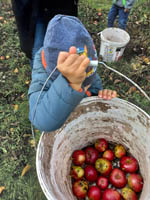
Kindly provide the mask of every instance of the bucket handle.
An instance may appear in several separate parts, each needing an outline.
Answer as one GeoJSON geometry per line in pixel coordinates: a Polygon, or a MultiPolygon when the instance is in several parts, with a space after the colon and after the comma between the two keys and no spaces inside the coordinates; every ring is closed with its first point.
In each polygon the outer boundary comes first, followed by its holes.
{"type": "Polygon", "coordinates": [[[138,88],[143,95],[150,101],[150,98],[141,87],[129,78],[123,74],[112,68],[107,65],[103,62],[99,62],[99,64],[103,64],[103,66],[112,71],[118,74],[126,79],[130,82],[137,88],[138,88]]]}

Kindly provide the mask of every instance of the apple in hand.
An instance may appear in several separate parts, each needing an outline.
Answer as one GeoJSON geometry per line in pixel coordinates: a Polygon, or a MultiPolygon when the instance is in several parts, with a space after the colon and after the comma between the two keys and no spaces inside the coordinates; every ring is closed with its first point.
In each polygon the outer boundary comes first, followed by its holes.
{"type": "Polygon", "coordinates": [[[88,165],[84,168],[85,174],[86,181],[87,179],[89,182],[93,182],[97,180],[98,176],[97,170],[91,165],[88,165]]]}
{"type": "Polygon", "coordinates": [[[71,172],[71,176],[76,180],[82,179],[82,178],[84,175],[84,169],[82,167],[78,166],[73,166],[71,172]]]}
{"type": "Polygon", "coordinates": [[[72,187],[73,193],[76,197],[81,198],[85,198],[87,194],[88,188],[88,183],[87,182],[82,180],[77,180],[79,181],[74,182],[72,187]]]}
{"type": "Polygon", "coordinates": [[[122,188],[126,185],[127,181],[125,173],[121,170],[117,168],[113,168],[115,169],[112,169],[109,179],[110,183],[117,188],[122,188]]]}
{"type": "Polygon", "coordinates": [[[108,142],[103,138],[98,139],[95,143],[95,148],[100,152],[104,152],[108,147],[108,142]]]}
{"type": "Polygon", "coordinates": [[[91,186],[89,189],[88,194],[88,199],[91,200],[100,200],[101,196],[101,191],[99,187],[95,186],[91,186]]]}
{"type": "Polygon", "coordinates": [[[121,192],[121,196],[122,196],[124,200],[138,200],[136,193],[131,189],[126,187],[122,189],[121,192]]]}
{"type": "Polygon", "coordinates": [[[95,162],[98,158],[99,154],[98,150],[94,149],[96,148],[91,147],[87,147],[85,150],[85,162],[88,164],[95,164],[95,162]]]}
{"type": "Polygon", "coordinates": [[[72,155],[73,162],[75,165],[79,165],[79,166],[83,164],[85,161],[85,152],[82,150],[75,150],[72,155]]]}
{"type": "Polygon", "coordinates": [[[121,158],[126,155],[126,150],[123,145],[119,144],[117,144],[114,149],[114,153],[117,158],[121,158]]]}
{"type": "Polygon", "coordinates": [[[112,169],[112,163],[108,160],[104,158],[98,158],[95,163],[95,167],[99,173],[100,172],[102,175],[106,176],[109,175],[112,169]]]}
{"type": "Polygon", "coordinates": [[[143,179],[141,175],[139,174],[132,173],[134,174],[129,174],[128,179],[127,177],[128,181],[128,184],[130,188],[136,192],[141,192],[141,191],[143,187],[143,179]]]}
{"type": "Polygon", "coordinates": [[[114,160],[114,154],[112,150],[108,149],[103,153],[102,157],[105,158],[110,161],[114,160]]]}
{"type": "Polygon", "coordinates": [[[137,160],[133,157],[129,156],[123,156],[120,161],[120,165],[121,169],[125,171],[126,172],[131,173],[135,173],[136,172],[138,168],[138,164],[137,160]]]}
{"type": "Polygon", "coordinates": [[[111,188],[107,188],[109,189],[106,189],[103,193],[102,199],[105,200],[121,200],[121,196],[119,192],[116,190],[111,188]]]}
{"type": "Polygon", "coordinates": [[[96,183],[97,185],[100,189],[105,190],[107,188],[108,188],[109,183],[108,178],[107,178],[103,176],[99,176],[96,183]]]}

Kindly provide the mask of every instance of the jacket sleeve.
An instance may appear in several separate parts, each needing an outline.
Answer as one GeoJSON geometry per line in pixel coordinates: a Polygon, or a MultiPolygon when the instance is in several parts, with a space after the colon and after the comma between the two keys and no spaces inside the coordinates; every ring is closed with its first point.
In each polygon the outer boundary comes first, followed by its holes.
{"type": "Polygon", "coordinates": [[[40,99],[39,96],[40,92],[48,76],[46,72],[43,67],[39,57],[40,56],[40,52],[39,51],[36,55],[32,74],[32,81],[29,90],[29,110],[30,110],[29,114],[29,118],[32,124],[39,130],[48,132],[53,131],[61,127],[64,123],[70,114],[80,102],[83,98],[85,96],[85,92],[79,92],[72,89],[69,85],[66,79],[61,74],[53,81],[50,80],[46,85],[46,86],[40,96],[40,99]]]}
{"type": "Polygon", "coordinates": [[[98,91],[103,89],[102,84],[102,82],[100,77],[96,72],[96,75],[92,82],[92,83],[89,89],[88,89],[91,93],[94,97],[95,96],[98,95],[98,91]]]}
{"type": "Polygon", "coordinates": [[[136,0],[126,0],[125,8],[130,9],[132,8],[135,1],[136,0]]]}

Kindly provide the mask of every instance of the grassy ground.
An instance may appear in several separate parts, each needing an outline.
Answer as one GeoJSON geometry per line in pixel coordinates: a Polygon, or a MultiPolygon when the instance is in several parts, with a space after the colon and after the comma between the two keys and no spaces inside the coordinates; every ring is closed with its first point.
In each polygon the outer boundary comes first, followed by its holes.
{"type": "MultiPolygon", "coordinates": [[[[35,154],[34,145],[31,133],[30,123],[28,119],[28,102],[27,93],[31,77],[31,72],[29,62],[25,55],[21,52],[19,44],[18,35],[14,18],[10,4],[5,1],[0,0],[0,29],[2,34],[0,38],[0,103],[0,199],[7,200],[44,200],[46,199],[42,192],[37,179],[35,165],[35,154]],[[22,171],[27,166],[30,165],[29,171],[22,176],[21,177],[22,171]]],[[[150,27],[150,1],[138,1],[131,13],[127,30],[131,36],[131,40],[130,43],[126,49],[122,60],[116,63],[108,64],[112,67],[123,73],[141,86],[141,87],[150,97],[150,86],[149,82],[150,78],[150,45],[150,35],[149,31],[150,27]]],[[[96,0],[88,0],[88,4],[83,1],[79,7],[79,16],[93,37],[96,47],[99,53],[100,38],[97,35],[98,32],[103,30],[107,25],[107,18],[108,10],[111,4],[111,0],[106,3],[104,1],[96,0]],[[101,17],[97,14],[101,12],[101,17]]],[[[150,114],[150,103],[134,86],[124,79],[101,66],[99,68],[99,73],[102,78],[104,87],[117,90],[119,97],[134,103],[150,114]]],[[[40,133],[36,130],[37,141],[40,133]]]]}

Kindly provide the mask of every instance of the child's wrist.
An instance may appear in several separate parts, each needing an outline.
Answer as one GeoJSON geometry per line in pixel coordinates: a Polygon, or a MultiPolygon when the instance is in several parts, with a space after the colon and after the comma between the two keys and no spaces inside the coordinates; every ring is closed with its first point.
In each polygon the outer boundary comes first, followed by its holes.
{"type": "Polygon", "coordinates": [[[83,92],[82,86],[81,88],[81,84],[76,84],[70,83],[69,85],[75,90],[81,92],[81,89],[83,92]]]}

